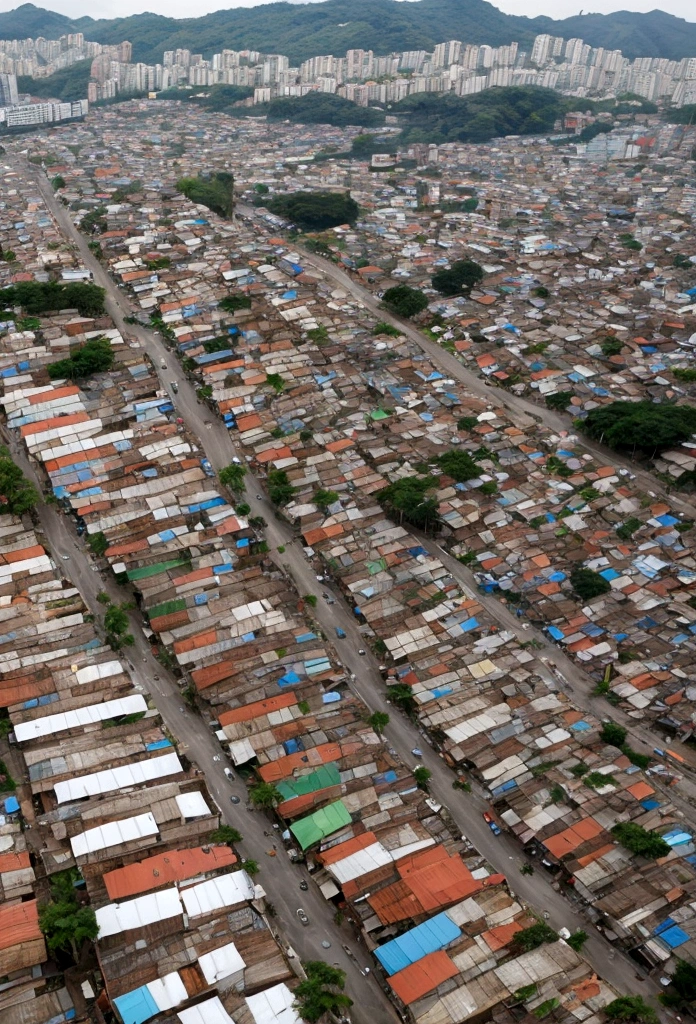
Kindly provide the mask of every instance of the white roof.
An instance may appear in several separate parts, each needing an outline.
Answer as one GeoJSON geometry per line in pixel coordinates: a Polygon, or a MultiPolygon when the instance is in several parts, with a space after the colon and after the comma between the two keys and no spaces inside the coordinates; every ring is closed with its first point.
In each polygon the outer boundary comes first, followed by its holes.
{"type": "Polygon", "coordinates": [[[216,996],[196,1005],[178,1012],[177,1015],[182,1024],[234,1024],[233,1020],[227,1013],[219,998],[216,996]]]}
{"type": "Polygon", "coordinates": [[[254,888],[250,878],[245,871],[241,870],[214,878],[186,889],[181,893],[187,915],[191,917],[201,916],[226,907],[235,905],[254,899],[254,888]]]}
{"type": "Polygon", "coordinates": [[[294,997],[292,992],[285,984],[281,983],[267,990],[246,998],[246,1002],[256,1024],[301,1024],[301,1018],[293,1007],[294,997]]]}
{"type": "Polygon", "coordinates": [[[124,668],[119,660],[112,660],[110,661],[84,667],[76,672],[76,680],[80,685],[122,673],[124,668]]]}
{"type": "Polygon", "coordinates": [[[189,996],[181,978],[177,972],[171,972],[163,977],[150,982],[146,986],[159,1010],[164,1011],[172,1008],[188,1000],[189,996]]]}
{"type": "Polygon", "coordinates": [[[188,819],[205,816],[208,816],[211,812],[200,790],[188,793],[178,794],[175,798],[183,819],[188,819]]]}
{"type": "Polygon", "coordinates": [[[99,932],[99,939],[126,931],[144,928],[154,923],[182,915],[182,908],[178,890],[174,887],[139,897],[126,902],[109,904],[95,911],[99,932]]]}
{"type": "Polygon", "coordinates": [[[245,737],[244,739],[234,741],[229,743],[229,751],[236,766],[240,765],[256,757],[256,752],[249,739],[245,737]]]}
{"type": "Polygon", "coordinates": [[[245,968],[246,964],[236,947],[236,943],[232,942],[199,956],[198,964],[207,983],[212,986],[216,984],[223,979],[235,974],[245,968]]]}
{"type": "Polygon", "coordinates": [[[72,710],[45,716],[21,723],[15,726],[14,731],[17,741],[21,743],[31,739],[38,738],[83,725],[88,725],[123,715],[147,712],[147,704],[141,695],[137,694],[72,710]]]}
{"type": "Polygon", "coordinates": [[[159,830],[153,815],[150,812],[129,818],[107,823],[76,835],[70,839],[72,850],[75,857],[85,856],[89,853],[115,846],[144,837],[158,834],[159,830]]]}
{"type": "Polygon", "coordinates": [[[342,884],[364,875],[379,868],[391,863],[393,858],[390,852],[378,841],[365,848],[338,861],[327,865],[327,869],[334,878],[342,884]]]}
{"type": "Polygon", "coordinates": [[[178,757],[174,752],[159,757],[155,757],[99,772],[56,783],[54,789],[58,803],[122,789],[166,776],[181,773],[183,769],[178,757]]]}

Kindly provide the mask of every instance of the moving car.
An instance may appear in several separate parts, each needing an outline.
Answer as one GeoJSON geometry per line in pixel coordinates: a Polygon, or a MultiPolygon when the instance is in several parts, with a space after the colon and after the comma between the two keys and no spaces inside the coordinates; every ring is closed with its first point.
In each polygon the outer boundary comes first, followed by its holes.
{"type": "Polygon", "coordinates": [[[300,920],[304,927],[309,925],[309,919],[303,908],[298,908],[296,914],[300,920]]]}
{"type": "Polygon", "coordinates": [[[491,830],[495,835],[499,835],[502,831],[500,827],[488,812],[484,812],[483,817],[486,822],[491,830]]]}
{"type": "Polygon", "coordinates": [[[345,638],[346,634],[344,630],[339,627],[335,627],[336,636],[339,638],[345,638]]]}
{"type": "Polygon", "coordinates": [[[233,771],[228,767],[224,767],[224,773],[229,780],[233,781],[235,778],[233,771]]]}

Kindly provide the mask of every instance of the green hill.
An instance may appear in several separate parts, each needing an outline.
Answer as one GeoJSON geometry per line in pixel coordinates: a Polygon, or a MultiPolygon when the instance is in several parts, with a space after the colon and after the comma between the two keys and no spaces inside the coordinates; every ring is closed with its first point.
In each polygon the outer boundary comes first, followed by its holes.
{"type": "Polygon", "coordinates": [[[645,14],[622,12],[607,15],[589,14],[558,21],[547,18],[530,19],[505,14],[484,0],[422,0],[407,3],[390,0],[326,0],[322,3],[296,4],[280,3],[218,11],[199,18],[173,19],[149,13],[114,20],[70,19],[27,3],[0,16],[0,38],[44,37],[53,38],[70,31],[82,31],[88,39],[111,44],[131,39],[134,61],[161,62],[163,50],[187,47],[207,56],[224,48],[248,48],[287,54],[293,64],[318,54],[342,55],[350,48],[369,48],[380,54],[406,49],[431,49],[436,42],[454,38],[468,42],[501,45],[516,40],[526,47],[537,33],[546,32],[568,38],[580,36],[592,45],[621,49],[627,57],[655,56],[678,60],[696,53],[696,25],[658,10],[645,14]]]}

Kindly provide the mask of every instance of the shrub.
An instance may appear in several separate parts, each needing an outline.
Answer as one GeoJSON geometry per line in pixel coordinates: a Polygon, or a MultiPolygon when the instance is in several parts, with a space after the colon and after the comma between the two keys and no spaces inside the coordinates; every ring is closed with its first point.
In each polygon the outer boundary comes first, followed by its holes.
{"type": "Polygon", "coordinates": [[[570,575],[570,582],[576,594],[584,601],[588,601],[597,597],[610,591],[611,587],[609,581],[605,579],[597,573],[587,568],[575,568],[570,575]]]}
{"type": "Polygon", "coordinates": [[[665,856],[669,853],[671,848],[664,839],[656,833],[645,829],[641,826],[632,822],[622,822],[616,824],[610,831],[622,846],[639,856],[654,860],[665,856]]]}

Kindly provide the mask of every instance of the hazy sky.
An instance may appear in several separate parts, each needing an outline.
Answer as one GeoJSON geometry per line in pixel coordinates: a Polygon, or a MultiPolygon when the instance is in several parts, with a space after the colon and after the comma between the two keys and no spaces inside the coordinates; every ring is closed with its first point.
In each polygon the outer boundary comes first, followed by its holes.
{"type": "MultiPolygon", "coordinates": [[[[262,0],[237,0],[224,4],[216,0],[199,0],[193,5],[187,0],[34,0],[35,5],[59,12],[69,17],[78,17],[86,15],[96,18],[121,17],[146,11],[177,18],[197,16],[224,8],[257,6],[262,0]]],[[[693,0],[587,0],[586,4],[573,0],[499,0],[495,5],[506,12],[533,17],[539,15],[561,18],[577,14],[581,11],[603,13],[621,10],[645,12],[658,8],[691,21],[696,21],[696,9],[693,0]]],[[[0,11],[8,11],[18,6],[19,0],[0,0],[0,11]]]]}

